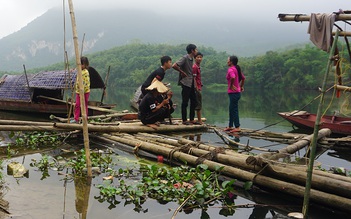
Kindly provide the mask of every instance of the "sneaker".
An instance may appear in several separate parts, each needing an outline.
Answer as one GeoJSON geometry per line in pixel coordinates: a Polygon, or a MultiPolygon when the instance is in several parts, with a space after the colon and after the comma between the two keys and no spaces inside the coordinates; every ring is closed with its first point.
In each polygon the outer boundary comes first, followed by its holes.
{"type": "Polygon", "coordinates": [[[71,124],[76,124],[77,123],[76,120],[72,119],[70,121],[71,124]]]}

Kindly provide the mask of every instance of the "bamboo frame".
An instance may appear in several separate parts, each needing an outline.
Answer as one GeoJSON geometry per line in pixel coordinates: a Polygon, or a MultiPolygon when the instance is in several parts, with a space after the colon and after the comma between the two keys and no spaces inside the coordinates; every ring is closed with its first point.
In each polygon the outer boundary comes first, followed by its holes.
{"type": "Polygon", "coordinates": [[[351,92],[351,87],[344,86],[340,85],[336,85],[336,90],[344,91],[347,92],[351,92]]]}
{"type": "MultiPolygon", "coordinates": [[[[278,14],[278,17],[280,21],[288,21],[303,22],[310,21],[310,15],[302,14],[278,14]]],[[[351,20],[351,14],[336,14],[335,21],[342,21],[351,20]]]]}

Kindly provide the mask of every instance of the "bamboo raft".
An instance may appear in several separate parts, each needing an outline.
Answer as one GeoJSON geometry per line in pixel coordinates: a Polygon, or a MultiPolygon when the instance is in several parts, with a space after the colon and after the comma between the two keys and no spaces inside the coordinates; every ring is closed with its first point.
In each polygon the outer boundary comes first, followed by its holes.
{"type": "MultiPolygon", "coordinates": [[[[292,153],[307,144],[301,143],[308,141],[311,135],[278,152],[269,152],[254,156],[238,153],[227,147],[220,147],[193,141],[178,137],[174,137],[144,133],[131,134],[123,133],[112,133],[94,136],[98,139],[116,145],[121,144],[123,148],[129,147],[129,151],[138,154],[140,151],[163,157],[165,161],[171,163],[175,162],[180,163],[185,163],[194,166],[201,164],[206,164],[210,170],[215,171],[220,167],[223,167],[222,174],[243,181],[250,181],[259,188],[266,190],[288,194],[299,198],[303,198],[305,190],[306,176],[306,166],[279,162],[279,157],[292,153]],[[252,162],[259,160],[261,162],[252,162]]],[[[344,211],[351,211],[351,178],[322,171],[315,168],[313,177],[311,195],[311,200],[316,203],[325,206],[344,211]]],[[[330,134],[330,130],[321,130],[320,137],[330,134]]]]}
{"type": "MultiPolygon", "coordinates": [[[[206,164],[211,171],[216,171],[219,167],[223,167],[222,171],[223,175],[243,181],[251,181],[256,186],[264,190],[287,194],[300,198],[304,197],[306,178],[306,165],[300,165],[280,162],[284,158],[309,145],[313,135],[308,135],[284,133],[275,133],[264,131],[254,131],[246,129],[242,129],[241,135],[248,135],[253,138],[259,138],[272,141],[280,140],[284,143],[289,143],[288,147],[277,150],[263,150],[264,152],[255,156],[236,152],[231,147],[247,149],[243,151],[260,150],[253,146],[236,143],[225,135],[220,136],[222,132],[218,128],[210,127],[224,140],[229,141],[225,147],[197,142],[173,135],[171,133],[195,131],[203,131],[208,129],[208,125],[187,125],[177,124],[173,125],[161,124],[157,130],[143,125],[138,121],[121,122],[103,124],[99,123],[88,124],[88,129],[92,137],[108,143],[114,147],[139,155],[153,157],[162,156],[165,162],[195,166],[201,164],[206,164]]],[[[351,178],[322,171],[315,168],[313,172],[311,200],[320,205],[347,212],[351,211],[351,178]]],[[[0,120],[0,131],[71,131],[76,130],[81,131],[83,125],[54,122],[32,122],[4,120],[0,120]]],[[[327,138],[331,133],[329,129],[321,129],[318,136],[319,142],[332,144],[339,140],[327,138]]]]}

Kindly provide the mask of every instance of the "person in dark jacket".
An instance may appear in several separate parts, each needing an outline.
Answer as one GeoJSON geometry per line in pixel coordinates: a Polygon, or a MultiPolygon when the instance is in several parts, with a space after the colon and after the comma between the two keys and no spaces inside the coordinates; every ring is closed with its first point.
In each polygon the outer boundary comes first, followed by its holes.
{"type": "Polygon", "coordinates": [[[172,92],[169,92],[169,90],[163,83],[158,80],[154,80],[150,86],[145,89],[148,91],[141,101],[139,105],[139,118],[143,124],[156,129],[160,124],[160,122],[164,122],[164,118],[169,118],[174,111],[172,100],[171,101],[172,96],[172,92]]]}
{"type": "Polygon", "coordinates": [[[164,78],[166,70],[170,69],[172,65],[172,60],[170,56],[165,56],[161,57],[161,66],[149,75],[141,87],[142,94],[145,96],[148,91],[145,89],[149,86],[150,86],[155,78],[160,81],[162,81],[164,78]]]}

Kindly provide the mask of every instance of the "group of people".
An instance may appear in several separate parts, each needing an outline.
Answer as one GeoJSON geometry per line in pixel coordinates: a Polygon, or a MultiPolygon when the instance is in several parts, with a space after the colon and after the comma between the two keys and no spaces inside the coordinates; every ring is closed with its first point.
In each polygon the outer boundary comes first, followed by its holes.
{"type": "MultiPolygon", "coordinates": [[[[170,118],[174,111],[172,99],[173,94],[166,85],[162,83],[166,70],[173,68],[180,73],[178,83],[182,88],[181,93],[182,98],[181,109],[182,122],[184,125],[197,124],[202,124],[202,117],[201,113],[202,105],[202,96],[201,92],[203,86],[201,76],[201,63],[203,58],[203,54],[199,52],[195,44],[189,44],[186,48],[187,54],[182,57],[172,65],[172,59],[168,56],[161,57],[161,66],[149,75],[141,87],[142,98],[139,104],[139,118],[143,124],[156,129],[162,121],[164,123],[166,118],[170,118]],[[187,108],[190,100],[189,122],[187,118],[187,108]],[[197,122],[195,119],[195,111],[197,115],[197,122]]],[[[241,131],[240,126],[238,103],[244,90],[245,77],[241,70],[236,56],[230,56],[227,61],[228,69],[226,76],[228,85],[227,90],[229,98],[229,124],[224,130],[232,133],[241,131]]],[[[89,62],[87,57],[81,57],[82,77],[84,96],[86,111],[88,114],[88,103],[90,91],[89,62]]],[[[80,105],[79,84],[77,80],[75,84],[76,96],[76,101],[74,113],[74,118],[70,123],[78,123],[81,112],[80,105]]],[[[172,123],[171,118],[168,123],[172,123]]]]}
{"type": "Polygon", "coordinates": [[[197,51],[195,44],[189,44],[186,49],[187,51],[187,55],[183,56],[180,60],[173,64],[171,57],[167,56],[161,57],[161,67],[157,69],[149,75],[141,87],[143,97],[139,104],[139,117],[142,123],[156,129],[159,124],[164,121],[165,118],[171,118],[171,115],[174,111],[173,104],[171,98],[173,94],[162,82],[165,75],[165,71],[171,68],[179,71],[179,79],[178,84],[182,86],[182,102],[181,107],[183,124],[202,124],[201,115],[201,90],[202,88],[200,64],[202,60],[203,55],[197,51]],[[187,107],[190,99],[190,120],[187,122],[187,107]],[[199,120],[195,121],[195,110],[197,111],[198,119],[199,120]],[[194,57],[197,61],[193,64],[194,57]]]}
{"type": "MultiPolygon", "coordinates": [[[[153,128],[157,129],[160,123],[164,122],[165,118],[170,118],[174,111],[173,104],[171,99],[173,94],[162,82],[164,78],[166,70],[172,68],[179,72],[179,76],[178,85],[182,86],[181,95],[182,99],[181,110],[182,123],[185,125],[196,124],[202,124],[202,117],[201,113],[202,105],[202,96],[201,92],[203,86],[201,78],[201,63],[203,58],[203,54],[199,52],[195,44],[189,44],[186,48],[187,54],[182,57],[172,65],[172,59],[168,56],[161,57],[161,67],[157,69],[149,75],[141,87],[143,97],[139,105],[139,117],[142,123],[153,128]],[[187,118],[187,109],[190,100],[189,122],[187,118]],[[195,119],[195,111],[197,115],[197,122],[195,119]]],[[[240,132],[240,126],[238,104],[241,96],[241,92],[244,91],[244,85],[245,77],[241,70],[236,56],[230,56],[227,61],[228,69],[226,77],[228,84],[227,92],[229,97],[229,125],[224,130],[230,132],[240,132]]]]}

